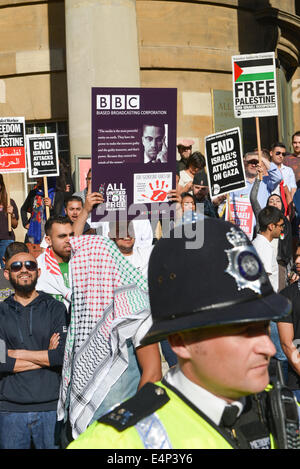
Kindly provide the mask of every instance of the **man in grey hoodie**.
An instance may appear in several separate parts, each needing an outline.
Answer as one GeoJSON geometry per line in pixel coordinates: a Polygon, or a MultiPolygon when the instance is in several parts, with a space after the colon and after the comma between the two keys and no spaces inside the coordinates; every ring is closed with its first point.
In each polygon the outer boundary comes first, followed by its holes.
{"type": "Polygon", "coordinates": [[[5,279],[9,280],[14,289],[15,293],[0,304],[0,338],[5,344],[5,353],[0,364],[0,449],[28,449],[33,446],[38,449],[53,449],[57,447],[55,443],[56,412],[60,382],[60,375],[67,329],[66,324],[66,309],[63,303],[56,300],[46,293],[36,290],[37,279],[40,273],[36,260],[30,253],[20,252],[7,259],[4,272],[5,279]]]}

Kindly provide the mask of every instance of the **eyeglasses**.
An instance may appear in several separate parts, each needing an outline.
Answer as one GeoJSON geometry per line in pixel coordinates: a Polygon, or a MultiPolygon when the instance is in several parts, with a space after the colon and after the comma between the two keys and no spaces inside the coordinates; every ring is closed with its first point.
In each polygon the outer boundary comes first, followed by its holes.
{"type": "Polygon", "coordinates": [[[281,156],[286,156],[286,152],[284,152],[276,151],[275,154],[276,156],[283,155],[281,156]]]}
{"type": "Polygon", "coordinates": [[[12,263],[10,266],[10,271],[16,273],[14,272],[18,272],[22,269],[23,265],[28,271],[32,272],[37,270],[37,263],[33,261],[29,260],[23,262],[19,261],[12,262],[12,263]]]}
{"type": "Polygon", "coordinates": [[[276,228],[277,227],[280,227],[282,230],[284,226],[284,222],[282,223],[275,223],[276,228]]]}
{"type": "Polygon", "coordinates": [[[258,160],[253,159],[251,160],[246,160],[246,163],[249,164],[256,166],[259,164],[258,160]]]}

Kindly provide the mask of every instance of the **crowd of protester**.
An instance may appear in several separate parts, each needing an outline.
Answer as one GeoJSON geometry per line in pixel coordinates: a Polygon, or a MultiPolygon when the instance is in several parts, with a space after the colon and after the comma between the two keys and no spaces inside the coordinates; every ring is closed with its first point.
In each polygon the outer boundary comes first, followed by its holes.
{"type": "MultiPolygon", "coordinates": [[[[152,324],[147,295],[147,267],[153,246],[159,236],[148,220],[131,223],[92,223],[91,218],[92,207],[105,202],[102,194],[91,192],[91,171],[86,175],[87,188],[75,193],[71,176],[62,162],[60,177],[48,179],[48,197],[44,194],[43,179],[38,179],[19,211],[13,199],[8,199],[3,177],[0,173],[0,224],[1,302],[0,339],[6,343],[6,360],[0,362],[0,448],[54,448],[65,447],[90,424],[119,402],[130,397],[147,382],[155,382],[161,379],[163,366],[176,366],[176,356],[165,339],[158,345],[141,346],[140,341],[152,324]],[[23,241],[15,241],[14,229],[18,226],[19,212],[26,235],[23,241]],[[127,306],[127,317],[121,317],[123,301],[127,306]],[[83,365],[86,384],[81,384],[81,374],[83,365]],[[86,395],[92,388],[94,394],[89,401],[86,395]],[[47,219],[46,207],[51,211],[47,219]],[[118,295],[122,286],[122,300],[118,295]]],[[[300,267],[298,250],[300,215],[300,132],[295,132],[292,141],[294,152],[289,154],[284,143],[275,141],[268,149],[263,149],[261,161],[257,149],[244,155],[246,188],[226,196],[210,198],[205,158],[199,151],[192,152],[193,140],[180,140],[177,145],[179,156],[177,160],[176,188],[168,193],[169,200],[176,203],[176,214],[171,226],[196,221],[199,217],[199,204],[202,204],[204,215],[215,219],[228,217],[233,222],[232,214],[226,208],[229,198],[234,204],[235,196],[244,195],[250,199],[254,217],[253,242],[276,292],[283,291],[288,297],[290,286],[298,283],[300,267]]],[[[298,319],[295,312],[289,323],[272,323],[272,337],[277,352],[271,364],[274,372],[274,359],[284,363],[285,379],[299,395],[300,384],[299,375],[292,361],[291,340],[298,331],[298,319]]]]}

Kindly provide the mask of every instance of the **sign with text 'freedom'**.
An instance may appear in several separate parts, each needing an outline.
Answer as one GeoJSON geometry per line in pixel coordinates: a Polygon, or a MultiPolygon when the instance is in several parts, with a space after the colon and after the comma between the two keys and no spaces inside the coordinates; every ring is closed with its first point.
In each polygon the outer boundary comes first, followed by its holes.
{"type": "Polygon", "coordinates": [[[233,56],[232,59],[233,83],[233,100],[235,117],[241,118],[272,116],[278,115],[277,91],[276,78],[276,65],[274,52],[267,53],[233,56]]]}
{"type": "Polygon", "coordinates": [[[26,172],[25,140],[25,121],[24,117],[4,117],[0,119],[0,173],[21,172],[26,172]]]}

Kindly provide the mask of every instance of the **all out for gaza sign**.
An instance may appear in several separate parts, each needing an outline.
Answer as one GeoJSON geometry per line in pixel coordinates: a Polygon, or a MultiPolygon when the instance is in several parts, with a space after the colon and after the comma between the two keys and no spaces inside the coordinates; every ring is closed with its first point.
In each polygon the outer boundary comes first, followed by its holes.
{"type": "Polygon", "coordinates": [[[232,57],[233,82],[233,94],[234,114],[236,118],[262,117],[267,116],[273,116],[278,115],[277,90],[276,79],[276,64],[274,52],[235,56],[232,57]]]}

